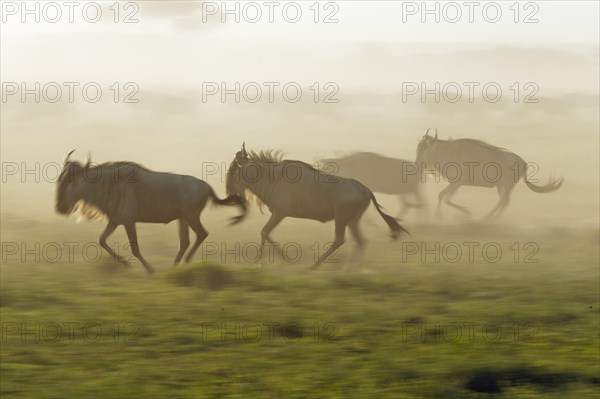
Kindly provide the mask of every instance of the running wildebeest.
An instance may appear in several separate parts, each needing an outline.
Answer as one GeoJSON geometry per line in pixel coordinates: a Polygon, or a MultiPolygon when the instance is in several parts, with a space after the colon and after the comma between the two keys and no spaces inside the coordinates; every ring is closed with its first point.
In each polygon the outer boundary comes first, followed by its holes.
{"type": "Polygon", "coordinates": [[[375,153],[361,152],[344,157],[319,160],[319,167],[332,174],[355,179],[367,186],[371,191],[386,194],[397,195],[401,208],[398,217],[402,216],[409,208],[419,208],[423,207],[421,176],[418,172],[417,164],[411,161],[383,156],[375,153]],[[411,196],[415,199],[417,203],[411,203],[406,199],[411,196]]]}
{"type": "Polygon", "coordinates": [[[174,263],[178,264],[189,246],[189,227],[196,233],[196,240],[185,259],[188,263],[208,233],[200,223],[200,215],[209,199],[218,205],[235,205],[240,207],[243,213],[233,218],[231,224],[239,223],[247,213],[243,198],[237,195],[232,195],[220,200],[207,183],[195,177],[152,171],[132,162],[110,162],[92,166],[89,158],[85,165],[70,159],[71,151],[64,160],[64,167],[57,184],[56,211],[61,214],[69,215],[78,210],[85,219],[108,219],[108,224],[99,240],[101,246],[118,262],[127,266],[127,262],[107,245],[106,240],[121,223],[125,227],[133,255],[143,264],[150,275],[154,270],[142,256],[139,248],[135,223],[168,223],[178,219],[180,244],[174,263]]]}
{"type": "Polygon", "coordinates": [[[552,180],[545,186],[537,186],[528,179],[528,164],[519,156],[505,149],[497,147],[475,139],[440,140],[437,136],[437,129],[434,137],[430,136],[429,129],[420,141],[417,148],[417,163],[423,173],[432,172],[441,174],[450,184],[439,193],[437,209],[439,215],[442,201],[466,214],[471,215],[467,209],[451,201],[451,197],[455,194],[460,186],[496,187],[500,198],[499,203],[487,214],[487,219],[501,214],[508,204],[511,191],[521,178],[533,192],[545,193],[557,190],[563,184],[563,178],[552,180]]]}
{"type": "Polygon", "coordinates": [[[371,202],[392,231],[392,238],[396,239],[402,231],[406,231],[396,219],[383,212],[374,195],[366,186],[355,180],[329,175],[301,161],[289,160],[282,160],[281,155],[272,151],[264,151],[247,153],[244,144],[241,150],[237,152],[228,170],[226,184],[226,191],[228,196],[243,195],[247,201],[266,205],[271,213],[271,217],[261,231],[261,253],[266,242],[276,244],[270,237],[271,231],[286,217],[290,217],[317,220],[323,222],[335,220],[335,237],[333,243],[315,262],[313,269],[321,265],[323,261],[344,243],[345,231],[348,225],[357,244],[357,254],[361,255],[365,241],[361,234],[358,224],[361,217],[371,202]]]}

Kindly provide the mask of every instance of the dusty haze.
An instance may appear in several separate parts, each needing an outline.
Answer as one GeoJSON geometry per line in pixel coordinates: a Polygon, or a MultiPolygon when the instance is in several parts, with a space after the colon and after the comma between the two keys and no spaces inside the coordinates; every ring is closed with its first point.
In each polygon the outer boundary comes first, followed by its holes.
{"type": "MultiPolygon", "coordinates": [[[[227,165],[244,140],[250,149],[282,149],[290,158],[313,162],[320,158],[366,150],[414,161],[416,144],[427,128],[437,128],[441,137],[477,138],[510,150],[540,167],[536,176],[542,184],[552,175],[565,177],[565,184],[558,192],[542,196],[529,191],[522,183],[517,186],[510,206],[501,222],[528,225],[598,226],[598,122],[598,25],[575,22],[598,11],[596,3],[582,2],[573,8],[561,3],[542,3],[538,24],[524,25],[502,20],[500,27],[509,27],[511,34],[504,34],[491,24],[419,23],[418,19],[399,24],[400,9],[391,3],[379,2],[377,14],[354,2],[340,3],[337,24],[234,23],[220,23],[217,16],[203,24],[201,3],[140,4],[139,23],[127,25],[110,23],[36,24],[28,30],[10,20],[2,27],[2,82],[25,82],[32,88],[35,82],[97,82],[103,87],[103,97],[97,104],[84,101],[76,90],[75,102],[22,102],[17,94],[2,102],[3,217],[63,223],[53,212],[55,168],[44,165],[59,162],[70,149],[77,149],[75,156],[82,159],[89,150],[95,162],[126,160],[138,162],[153,170],[170,171],[205,178],[220,194],[224,194],[224,176],[206,176],[207,164],[227,165]],[[223,104],[216,95],[203,102],[203,82],[241,83],[296,82],[304,89],[301,101],[289,104],[279,94],[271,104],[264,97],[255,104],[242,100],[237,104],[230,95],[223,104]],[[459,102],[435,101],[431,94],[423,103],[417,95],[402,99],[405,82],[426,82],[429,88],[451,82],[479,82],[472,104],[465,90],[459,102]],[[112,102],[109,87],[113,82],[138,84],[137,103],[112,102]],[[323,103],[323,96],[332,90],[323,90],[317,104],[309,87],[315,82],[337,84],[336,103],[323,103]],[[495,81],[503,90],[502,100],[491,104],[481,97],[481,85],[495,81]],[[523,103],[526,82],[537,84],[536,103],[523,103]],[[510,86],[519,82],[521,98],[515,103],[510,86]],[[22,166],[33,170],[39,162],[41,173],[22,176],[22,166]],[[6,163],[19,165],[16,175],[8,174],[6,163]],[[564,29],[559,34],[552,27],[561,22],[564,29]],[[361,22],[362,36],[354,27],[361,22]]],[[[496,203],[496,191],[482,188],[461,188],[455,200],[473,208],[476,219],[496,203]]],[[[434,206],[443,184],[428,183],[426,198],[434,206]]],[[[379,195],[382,203],[395,212],[398,206],[394,198],[379,195]]]]}

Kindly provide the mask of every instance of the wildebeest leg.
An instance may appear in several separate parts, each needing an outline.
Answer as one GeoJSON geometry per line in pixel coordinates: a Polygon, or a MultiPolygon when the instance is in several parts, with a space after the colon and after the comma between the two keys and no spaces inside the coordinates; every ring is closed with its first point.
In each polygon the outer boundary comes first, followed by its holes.
{"type": "Polygon", "coordinates": [[[115,261],[123,264],[124,265],[129,266],[129,263],[125,259],[114,252],[106,242],[107,238],[113,233],[117,226],[116,224],[109,222],[99,239],[99,242],[102,248],[104,248],[112,257],[115,261]]]}
{"type": "Polygon", "coordinates": [[[185,260],[188,264],[198,248],[208,235],[208,232],[204,228],[199,219],[199,215],[188,220],[190,228],[196,233],[196,239],[192,247],[186,256],[185,260]]]}
{"type": "Polygon", "coordinates": [[[508,205],[510,200],[510,196],[512,191],[515,186],[516,185],[511,185],[513,186],[506,187],[503,193],[503,197],[504,197],[503,203],[500,209],[498,210],[497,215],[500,216],[505,210],[508,205]]]}
{"type": "Polygon", "coordinates": [[[325,253],[318,258],[317,262],[313,265],[311,269],[315,269],[319,267],[327,257],[328,257],[335,251],[344,244],[345,230],[348,222],[337,219],[335,221],[335,237],[334,241],[325,252],[325,253]]]}
{"type": "Polygon", "coordinates": [[[497,190],[500,197],[498,204],[488,213],[485,219],[490,220],[495,216],[499,216],[507,206],[509,202],[510,192],[512,191],[512,187],[508,188],[503,186],[498,186],[497,190]]]}
{"type": "Polygon", "coordinates": [[[363,258],[364,248],[366,241],[362,235],[359,228],[359,221],[362,214],[362,213],[355,217],[348,223],[348,227],[349,227],[352,235],[357,245],[355,251],[352,256],[352,261],[356,261],[359,267],[362,265],[363,258]]]}
{"type": "Polygon", "coordinates": [[[126,224],[125,227],[133,255],[141,262],[146,269],[149,274],[154,273],[154,270],[143,257],[140,252],[139,245],[137,239],[137,235],[136,228],[134,223],[130,224],[126,224]]]}
{"type": "Polygon", "coordinates": [[[188,222],[182,219],[178,219],[179,227],[179,237],[180,241],[179,250],[174,261],[174,266],[178,264],[181,260],[185,252],[188,248],[190,243],[189,240],[189,226],[188,222]]]}
{"type": "Polygon", "coordinates": [[[440,209],[441,204],[443,200],[447,205],[448,205],[470,216],[470,212],[466,208],[456,204],[451,201],[450,199],[456,192],[461,185],[455,183],[451,183],[444,189],[439,193],[438,198],[437,215],[441,214],[440,209]],[[443,198],[446,197],[448,198],[443,198]]]}
{"type": "Polygon", "coordinates": [[[441,205],[445,196],[450,192],[452,191],[456,191],[457,188],[452,184],[450,184],[442,190],[438,195],[438,202],[436,210],[436,215],[439,216],[441,215],[441,205]]]}
{"type": "MultiPolygon", "coordinates": [[[[261,242],[259,252],[257,259],[262,259],[262,254],[264,247],[265,243],[268,242],[272,244],[275,249],[276,243],[270,238],[270,232],[285,218],[277,213],[273,213],[261,231],[261,242]]],[[[283,252],[281,255],[283,256],[283,252]]]]}

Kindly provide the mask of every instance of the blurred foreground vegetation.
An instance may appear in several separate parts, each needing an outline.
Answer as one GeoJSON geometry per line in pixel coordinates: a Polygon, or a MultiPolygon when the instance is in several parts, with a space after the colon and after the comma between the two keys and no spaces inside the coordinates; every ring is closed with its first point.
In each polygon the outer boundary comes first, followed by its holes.
{"type": "MultiPolygon", "coordinates": [[[[523,231],[474,225],[414,227],[404,242],[421,242],[425,236],[428,248],[435,248],[435,243],[492,242],[502,247],[503,255],[495,264],[476,250],[472,262],[465,253],[453,264],[449,251],[437,262],[432,254],[423,262],[420,255],[401,257],[402,243],[386,240],[383,227],[366,225],[369,243],[362,270],[341,271],[343,260],[351,254],[351,239],[337,255],[340,262],[325,264],[320,271],[308,272],[310,255],[292,264],[280,259],[260,265],[233,257],[210,258],[173,269],[169,265],[177,244],[174,233],[158,229],[139,235],[143,253],[160,271],[149,278],[137,262],[129,269],[115,264],[105,255],[97,262],[63,259],[55,263],[23,262],[16,256],[5,257],[1,271],[1,314],[2,318],[1,397],[83,398],[253,398],[275,397],[296,398],[596,398],[599,390],[599,308],[598,230],[549,229],[523,231]],[[532,264],[516,258],[509,248],[517,241],[521,248],[530,241],[539,245],[532,264]]],[[[306,250],[313,240],[328,241],[330,224],[317,231],[282,226],[275,235],[296,240],[306,250]]],[[[61,237],[50,231],[36,231],[34,236],[52,240],[95,240],[99,225],[70,226],[75,234],[61,237]]],[[[258,234],[257,226],[246,225],[227,234],[248,237],[258,234]]],[[[221,240],[218,230],[212,240],[221,240]]]]}

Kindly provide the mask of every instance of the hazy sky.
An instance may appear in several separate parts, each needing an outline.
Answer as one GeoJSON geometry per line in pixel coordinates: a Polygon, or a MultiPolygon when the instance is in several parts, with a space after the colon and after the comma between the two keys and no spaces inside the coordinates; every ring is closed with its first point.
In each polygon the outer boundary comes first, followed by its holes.
{"type": "MultiPolygon", "coordinates": [[[[62,16],[57,23],[49,23],[56,13],[53,9],[40,7],[40,23],[35,23],[33,15],[25,15],[26,23],[21,23],[23,8],[13,11],[11,1],[3,1],[4,19],[2,41],[9,45],[26,44],[40,34],[81,33],[134,33],[138,34],[161,33],[183,34],[187,37],[195,33],[217,40],[313,40],[430,42],[504,44],[537,44],[576,43],[597,44],[599,3],[595,1],[469,2],[352,1],[320,2],[317,7],[313,1],[283,2],[270,6],[264,1],[250,2],[228,1],[223,9],[223,2],[165,1],[143,1],[131,2],[136,6],[119,6],[119,20],[131,19],[139,22],[127,24],[113,22],[116,13],[112,2],[94,2],[103,4],[103,14],[98,23],[87,23],[83,17],[83,5],[73,9],[73,24],[68,21],[69,8],[61,7],[62,16]],[[215,13],[215,4],[222,11],[227,10],[225,23],[221,22],[222,15],[215,13]],[[234,22],[237,15],[239,23],[234,22]]],[[[86,10],[90,20],[94,20],[94,8],[86,10]]]]}
{"type": "MultiPolygon", "coordinates": [[[[197,90],[204,81],[296,81],[307,86],[315,82],[335,81],[347,89],[400,90],[394,85],[399,81],[421,81],[432,77],[453,81],[502,81],[509,85],[516,81],[538,81],[549,92],[597,91],[598,25],[598,1],[566,2],[556,1],[534,2],[477,2],[471,8],[468,2],[427,2],[427,13],[420,2],[376,1],[310,2],[281,2],[271,8],[264,2],[227,2],[227,22],[223,23],[215,4],[223,10],[222,2],[161,1],[121,2],[116,9],[113,2],[102,2],[102,16],[97,23],[86,22],[83,16],[84,3],[72,10],[73,23],[69,22],[70,10],[63,6],[58,24],[47,21],[55,18],[56,10],[39,5],[40,23],[34,22],[35,15],[24,15],[19,2],[3,1],[2,50],[1,62],[3,81],[66,81],[137,82],[145,88],[197,90]],[[488,54],[484,52],[499,46],[526,49],[488,54]],[[122,23],[127,16],[138,22],[122,23]],[[258,12],[262,15],[256,24],[249,21],[257,18],[258,12]],[[325,19],[338,20],[334,23],[324,23],[325,19]],[[447,53],[453,57],[450,61],[443,58],[447,53]],[[442,58],[426,58],[440,54],[442,58]],[[484,51],[474,56],[473,51],[484,51]],[[550,62],[555,68],[546,68],[550,62]],[[465,52],[455,57],[457,51],[465,52]]],[[[92,6],[85,13],[91,21],[95,15],[92,6]]]]}

